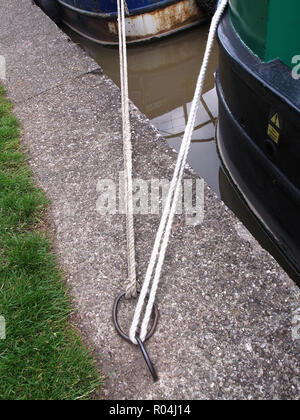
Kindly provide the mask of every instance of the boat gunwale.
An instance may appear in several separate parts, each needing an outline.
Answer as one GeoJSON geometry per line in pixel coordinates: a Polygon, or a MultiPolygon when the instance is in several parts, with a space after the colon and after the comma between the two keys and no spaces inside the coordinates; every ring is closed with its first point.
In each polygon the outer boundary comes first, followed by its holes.
{"type": "Polygon", "coordinates": [[[289,105],[298,115],[300,111],[300,84],[298,80],[293,79],[292,74],[292,70],[278,58],[267,62],[262,61],[244,42],[236,31],[231,21],[229,9],[224,16],[219,26],[217,34],[218,41],[222,43],[224,51],[243,71],[264,85],[275,95],[279,97],[289,105]],[[290,86],[286,86],[285,91],[291,94],[292,98],[290,99],[287,93],[284,92],[283,85],[279,86],[272,84],[273,81],[268,77],[268,72],[263,70],[271,67],[277,71],[281,76],[281,81],[289,81],[290,86]]]}

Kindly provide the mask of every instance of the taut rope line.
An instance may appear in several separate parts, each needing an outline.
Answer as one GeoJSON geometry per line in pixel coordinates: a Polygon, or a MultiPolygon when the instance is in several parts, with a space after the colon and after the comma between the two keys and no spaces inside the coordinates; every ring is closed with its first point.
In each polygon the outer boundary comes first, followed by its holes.
{"type": "Polygon", "coordinates": [[[129,335],[132,342],[136,344],[136,336],[141,314],[150,285],[151,279],[154,275],[149,298],[141,328],[140,339],[144,341],[147,331],[160,278],[162,268],[168,243],[176,208],[181,183],[191,142],[191,139],[195,123],[195,119],[199,104],[199,99],[203,92],[203,88],[208,65],[218,25],[229,0],[222,0],[212,20],[205,53],[199,76],[197,82],[194,96],[188,120],[172,180],[170,186],[166,202],[152,252],[145,278],[136,308],[129,335]]]}
{"type": "MultiPolygon", "coordinates": [[[[203,61],[196,85],[195,91],[188,120],[170,187],[151,255],[145,278],[136,307],[128,339],[133,343],[140,346],[143,352],[147,353],[142,344],[147,338],[147,333],[156,295],[174,218],[182,180],[190,146],[195,123],[196,115],[199,105],[199,100],[202,96],[206,73],[218,26],[229,0],[220,0],[217,10],[212,20],[203,61]],[[141,315],[145,304],[146,308],[139,335],[138,330],[141,320],[141,315]],[[148,294],[150,295],[146,304],[148,294]]],[[[128,284],[126,288],[126,296],[135,296],[137,291],[137,284],[135,266],[135,254],[133,212],[132,169],[132,154],[129,112],[128,83],[126,45],[125,22],[124,0],[118,0],[118,14],[120,61],[121,73],[122,107],[124,152],[125,178],[126,208],[127,239],[128,255],[128,284]]],[[[146,360],[151,371],[151,360],[146,360]]],[[[115,305],[115,314],[117,309],[115,305]]]]}
{"type": "Polygon", "coordinates": [[[124,173],[124,181],[126,220],[126,229],[128,261],[128,278],[126,286],[126,297],[136,297],[137,293],[136,264],[135,253],[135,237],[134,230],[133,207],[133,191],[132,168],[132,152],[131,133],[129,107],[128,84],[127,62],[126,41],[125,16],[124,0],[118,0],[118,23],[119,43],[120,65],[121,92],[122,110],[123,136],[124,173]]]}

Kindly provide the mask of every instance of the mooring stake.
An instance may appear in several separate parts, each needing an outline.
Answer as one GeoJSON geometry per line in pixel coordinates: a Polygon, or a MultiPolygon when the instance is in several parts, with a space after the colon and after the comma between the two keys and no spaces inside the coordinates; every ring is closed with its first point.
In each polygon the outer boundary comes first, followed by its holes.
{"type": "MultiPolygon", "coordinates": [[[[123,339],[132,344],[133,344],[129,336],[124,333],[120,326],[118,319],[118,307],[121,300],[126,294],[126,292],[122,292],[115,300],[113,307],[113,322],[117,332],[123,339]]],[[[155,382],[158,380],[158,376],[142,341],[137,335],[136,340],[148,367],[155,382]]],[[[144,343],[151,338],[155,331],[158,323],[159,315],[159,311],[156,304],[153,307],[153,318],[154,316],[153,322],[151,328],[147,334],[144,343]]]]}
{"type": "Polygon", "coordinates": [[[136,339],[140,348],[147,365],[150,371],[153,378],[154,382],[158,381],[158,376],[154,367],[144,346],[141,340],[137,335],[136,338],[136,339]]]}

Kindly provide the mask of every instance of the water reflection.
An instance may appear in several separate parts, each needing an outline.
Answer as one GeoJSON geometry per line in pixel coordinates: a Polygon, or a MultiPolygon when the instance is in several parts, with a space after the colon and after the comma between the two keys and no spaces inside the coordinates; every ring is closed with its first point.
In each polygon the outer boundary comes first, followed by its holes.
{"type": "MultiPolygon", "coordinates": [[[[209,26],[206,24],[194,29],[147,45],[128,47],[128,60],[129,92],[130,98],[136,105],[150,120],[166,139],[172,148],[179,150],[182,138],[187,121],[195,86],[206,44],[209,26]]],[[[218,102],[215,88],[214,73],[217,66],[218,47],[215,46],[210,63],[208,74],[204,89],[204,94],[200,101],[190,153],[188,159],[189,163],[219,195],[219,184],[218,175],[220,163],[216,152],[215,137],[215,132],[218,113],[218,102]]],[[[97,45],[82,38],[72,33],[72,37],[98,62],[106,74],[118,85],[120,84],[118,50],[97,45]]]]}
{"type": "MultiPolygon", "coordinates": [[[[208,183],[215,191],[220,196],[219,187],[219,183],[218,172],[220,164],[216,151],[215,138],[215,133],[218,113],[216,88],[213,88],[204,94],[200,101],[196,119],[195,128],[192,137],[192,142],[188,158],[189,163],[208,183]]],[[[159,130],[173,148],[179,150],[184,132],[188,119],[191,103],[191,101],[171,111],[153,119],[152,122],[159,130]]]]}

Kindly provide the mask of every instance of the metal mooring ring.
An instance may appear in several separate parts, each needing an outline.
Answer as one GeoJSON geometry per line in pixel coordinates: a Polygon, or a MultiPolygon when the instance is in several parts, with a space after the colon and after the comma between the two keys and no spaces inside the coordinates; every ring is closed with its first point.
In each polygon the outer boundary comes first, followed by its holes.
{"type": "MultiPolygon", "coordinates": [[[[126,292],[122,292],[116,299],[113,306],[113,322],[116,329],[119,335],[124,339],[130,343],[132,343],[132,342],[129,336],[124,333],[119,324],[118,319],[118,306],[121,299],[125,296],[126,292]]],[[[153,310],[154,316],[154,320],[151,328],[147,334],[144,341],[146,341],[151,338],[154,333],[157,326],[159,315],[159,311],[156,305],[154,305],[153,310]]]]}

